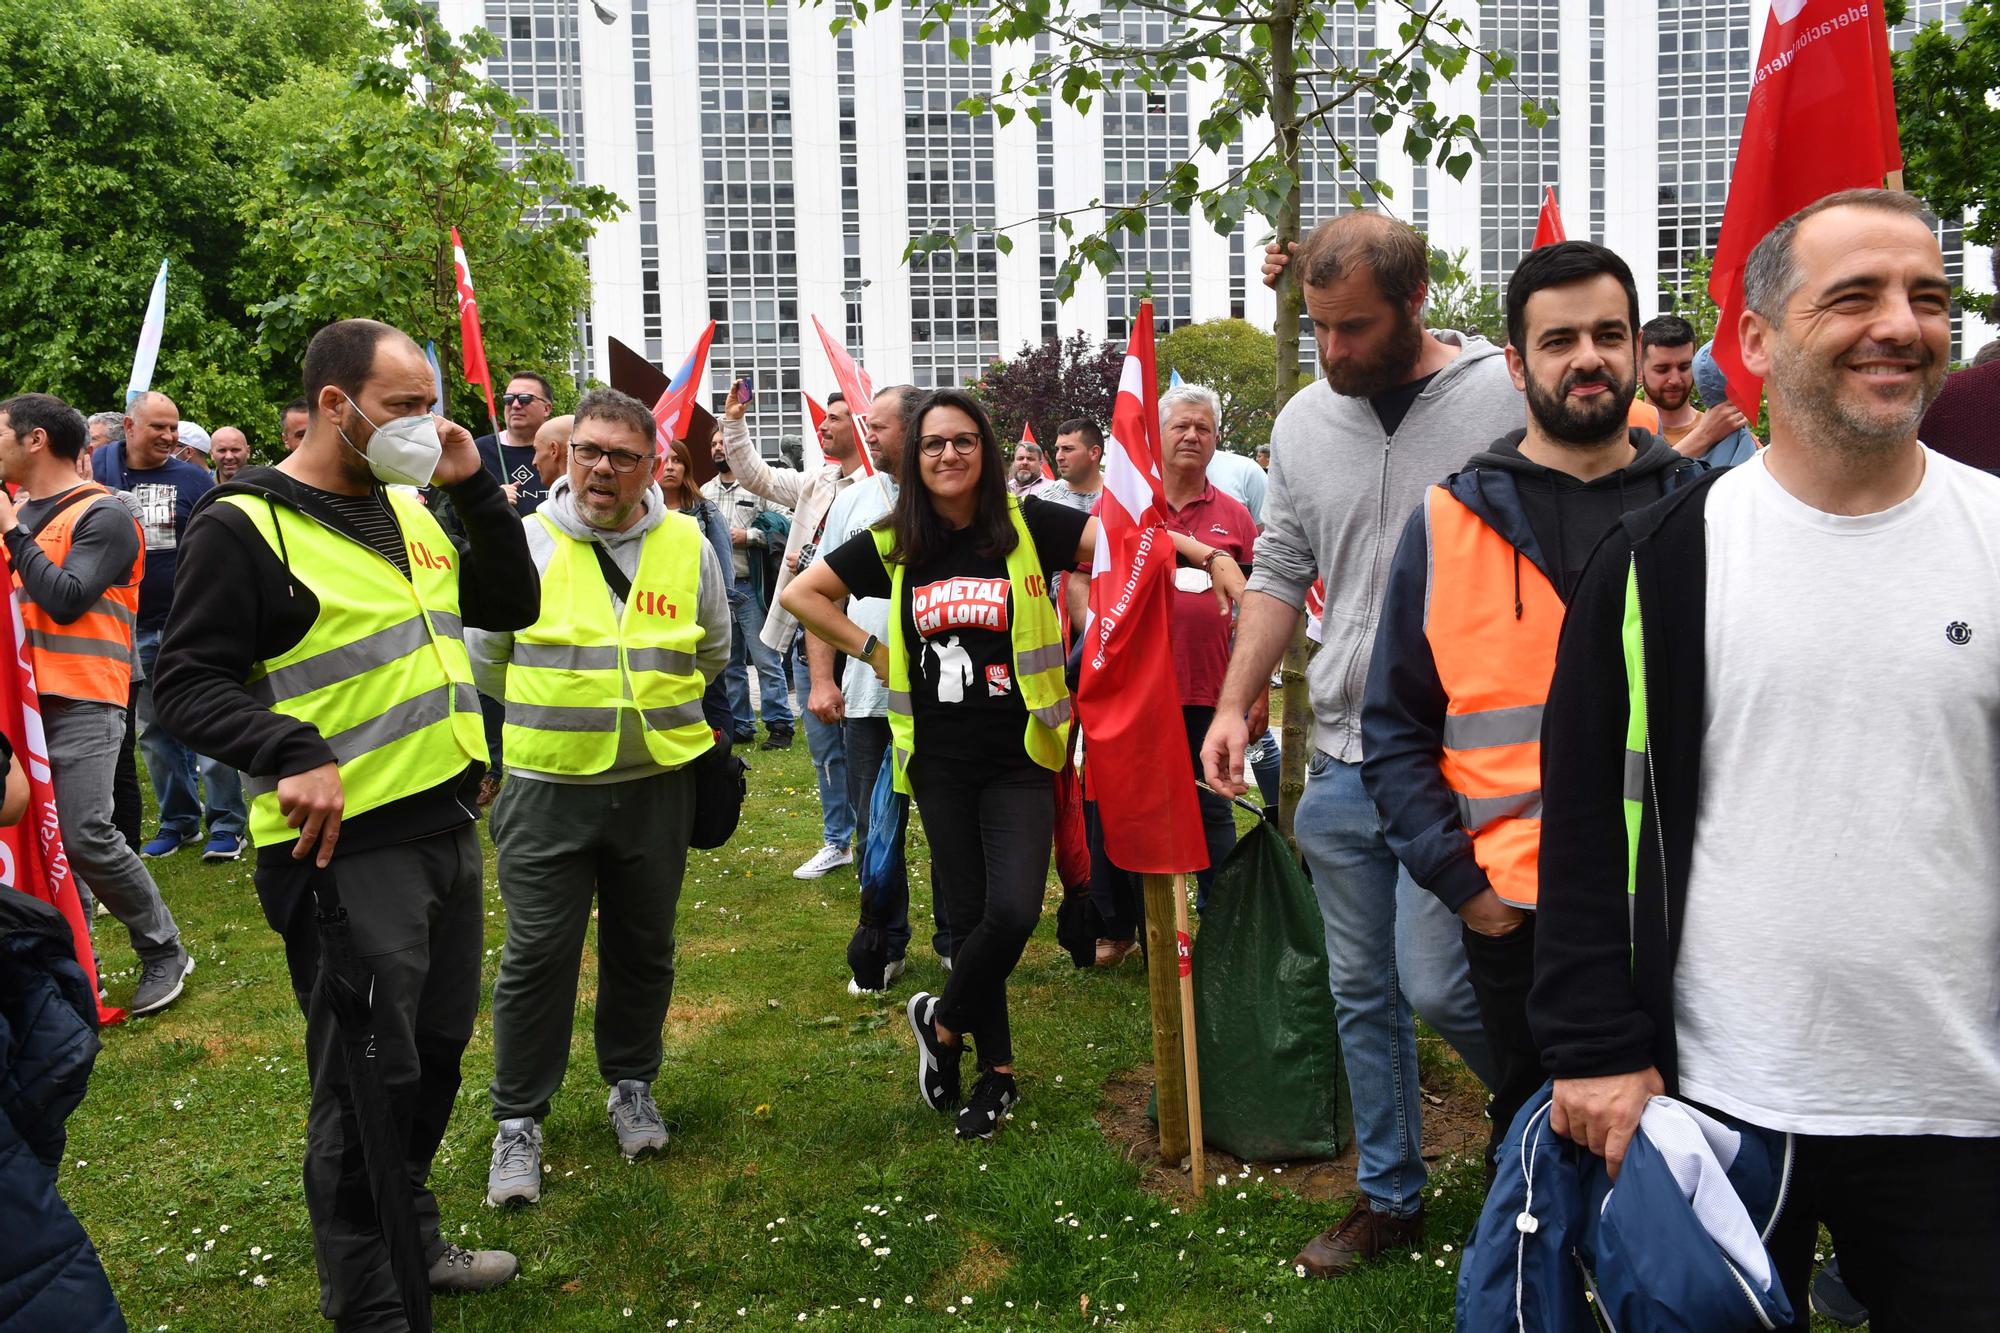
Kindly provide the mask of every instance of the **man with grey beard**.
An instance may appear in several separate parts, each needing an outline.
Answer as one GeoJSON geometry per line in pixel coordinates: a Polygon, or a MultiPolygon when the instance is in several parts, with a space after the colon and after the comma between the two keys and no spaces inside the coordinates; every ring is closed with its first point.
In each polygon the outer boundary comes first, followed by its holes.
{"type": "Polygon", "coordinates": [[[1772,442],[1758,456],[1627,518],[1605,538],[1570,602],[1542,730],[1541,891],[1529,1018],[1554,1085],[1550,1127],[1619,1167],[1649,1098],[1664,1092],[1790,1139],[1787,1203],[1768,1242],[1777,1277],[1800,1313],[1820,1224],[1830,1231],[1846,1281],[1878,1330],[1987,1327],[2000,1303],[2000,1034],[2000,833],[2000,480],[1924,448],[1917,428],[1948,363],[1951,293],[1929,214],[1902,192],[1851,189],[1822,199],[1775,227],[1748,259],[1739,332],[1746,368],[1766,381],[1772,442]]]}

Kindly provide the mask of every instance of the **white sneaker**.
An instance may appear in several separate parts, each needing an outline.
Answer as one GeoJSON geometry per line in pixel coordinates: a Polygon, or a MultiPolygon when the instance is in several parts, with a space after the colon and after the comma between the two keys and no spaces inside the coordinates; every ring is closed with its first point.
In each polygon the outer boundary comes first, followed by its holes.
{"type": "Polygon", "coordinates": [[[854,857],[851,850],[829,844],[824,846],[812,857],[793,872],[796,879],[809,880],[821,877],[836,869],[853,864],[854,857]]]}
{"type": "Polygon", "coordinates": [[[863,989],[851,976],[847,983],[847,990],[850,996],[857,998],[868,995],[877,995],[886,992],[891,985],[903,975],[906,969],[905,959],[888,960],[885,965],[883,975],[883,986],[880,991],[863,989]]]}

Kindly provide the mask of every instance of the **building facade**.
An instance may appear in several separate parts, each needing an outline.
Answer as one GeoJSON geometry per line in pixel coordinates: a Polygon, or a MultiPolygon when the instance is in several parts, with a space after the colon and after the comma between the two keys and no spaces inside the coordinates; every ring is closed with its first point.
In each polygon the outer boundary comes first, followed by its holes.
{"type": "MultiPolygon", "coordinates": [[[[976,0],[925,32],[921,12],[894,7],[833,35],[830,9],[768,7],[759,0],[440,0],[442,19],[455,30],[486,26],[503,46],[488,72],[558,125],[581,178],[617,192],[628,206],[590,245],[594,302],[582,329],[594,368],[615,336],[667,366],[678,364],[708,318],[717,321],[709,374],[717,392],[741,374],[756,378],[759,417],[787,435],[803,430],[802,388],[820,397],[833,383],[813,320],[858,353],[877,383],[955,384],[978,376],[992,359],[1053,334],[1121,338],[1139,298],[1150,295],[1163,328],[1231,314],[1268,325],[1274,302],[1258,279],[1266,226],[1254,217],[1228,236],[1158,203],[1112,274],[1086,273],[1066,302],[1054,297],[1060,237],[1036,217],[1071,209],[1080,232],[1094,225],[1088,206],[1130,207],[1189,152],[1214,90],[1191,76],[1157,88],[1108,90],[1087,116],[1052,98],[1006,127],[955,110],[965,97],[990,93],[1017,53],[979,48],[955,55],[985,12],[976,0]],[[965,233],[968,245],[905,256],[911,237],[928,232],[965,233]]],[[[1514,78],[1479,94],[1468,75],[1436,92],[1442,110],[1474,117],[1487,148],[1462,179],[1402,155],[1400,126],[1378,137],[1363,99],[1339,108],[1304,146],[1303,216],[1307,226],[1362,202],[1408,220],[1485,283],[1502,286],[1531,240],[1544,188],[1556,188],[1569,234],[1609,244],[1632,264],[1647,316],[1687,299],[1720,228],[1735,145],[1770,0],[1460,0],[1451,8],[1481,44],[1514,56],[1514,78]],[[1532,124],[1524,99],[1554,112],[1532,124]]],[[[1347,62],[1395,44],[1378,7],[1331,9],[1325,44],[1347,62]]],[[[1163,12],[1132,7],[1105,17],[1116,38],[1155,44],[1171,36],[1163,12]]],[[[1950,272],[1984,289],[1991,260],[1945,230],[1950,272]]],[[[1919,22],[1955,19],[1963,0],[1913,0],[1898,42],[1919,22]]],[[[1201,159],[1204,179],[1218,179],[1243,165],[1241,143],[1201,159]]],[[[1959,320],[1959,356],[1995,334],[1974,318],[1959,320]]]]}

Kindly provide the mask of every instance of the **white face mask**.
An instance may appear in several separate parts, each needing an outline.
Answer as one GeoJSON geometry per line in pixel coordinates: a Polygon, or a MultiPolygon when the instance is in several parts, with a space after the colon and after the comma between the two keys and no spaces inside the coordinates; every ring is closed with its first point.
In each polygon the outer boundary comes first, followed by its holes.
{"type": "Polygon", "coordinates": [[[422,487],[430,484],[443,450],[435,420],[429,413],[394,419],[378,425],[349,397],[348,402],[375,429],[364,452],[341,429],[343,442],[363,456],[374,476],[385,484],[422,487]]]}

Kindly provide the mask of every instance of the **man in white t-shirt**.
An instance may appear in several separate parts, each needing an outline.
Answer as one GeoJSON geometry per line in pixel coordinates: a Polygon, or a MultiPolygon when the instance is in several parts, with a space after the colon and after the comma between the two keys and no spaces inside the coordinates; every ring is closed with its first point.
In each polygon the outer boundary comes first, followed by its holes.
{"type": "Polygon", "coordinates": [[[1863,190],[1830,195],[1774,228],[1748,260],[1740,335],[1746,369],[1766,380],[1772,443],[1754,458],[1628,518],[1605,539],[1571,602],[1545,714],[1538,962],[1529,1015],[1555,1085],[1551,1126],[1618,1166],[1649,1097],[1666,1092],[1795,1139],[1785,1208],[1768,1240],[1774,1265],[1804,1328],[1806,1284],[1820,1224],[1830,1230],[1847,1284],[1882,1330],[1992,1327],[2000,1300],[2000,944],[2000,480],[1924,449],[1916,432],[1948,364],[1951,295],[1929,214],[1904,193],[1863,190]]]}
{"type": "Polygon", "coordinates": [[[1038,498],[1089,513],[1102,493],[1104,483],[1101,466],[1104,444],[1101,428],[1089,418],[1074,418],[1059,425],[1053,449],[1057,479],[1044,481],[1027,493],[1038,498]]]}

